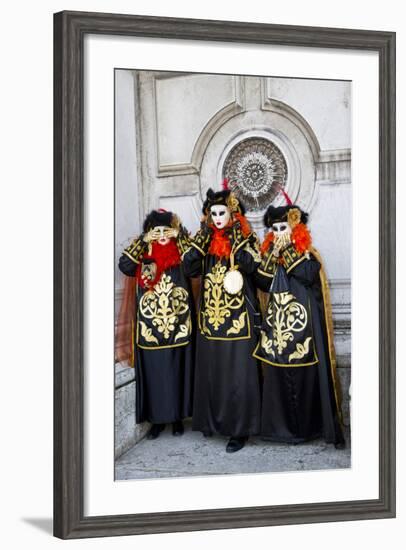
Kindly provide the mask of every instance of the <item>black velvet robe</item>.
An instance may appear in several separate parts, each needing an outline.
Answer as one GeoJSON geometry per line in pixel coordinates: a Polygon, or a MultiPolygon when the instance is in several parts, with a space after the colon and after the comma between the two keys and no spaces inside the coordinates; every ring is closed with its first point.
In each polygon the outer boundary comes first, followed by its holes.
{"type": "MultiPolygon", "coordinates": [[[[194,344],[194,305],[189,281],[185,275],[182,263],[163,272],[159,281],[152,291],[148,291],[137,284],[136,297],[136,311],[134,331],[134,352],[136,375],[136,422],[169,423],[192,416],[194,344]]],[[[135,276],[137,264],[123,253],[119,262],[119,268],[126,276],[135,276]]]]}
{"type": "Polygon", "coordinates": [[[311,253],[310,255],[297,262],[288,273],[280,265],[273,279],[259,270],[255,276],[257,284],[262,290],[270,291],[268,308],[263,321],[260,341],[254,355],[264,362],[264,373],[262,403],[261,434],[264,438],[274,441],[296,443],[322,437],[329,443],[339,444],[344,441],[339,417],[339,407],[330,362],[324,304],[319,272],[321,265],[311,253]],[[286,346],[282,351],[282,342],[278,352],[278,326],[283,328],[286,346]],[[286,327],[288,322],[292,327],[296,321],[295,332],[291,331],[291,337],[287,334],[286,327]],[[287,322],[287,313],[293,315],[287,322]],[[302,322],[305,317],[308,321],[306,324],[302,322]],[[302,314],[302,321],[297,317],[302,314]]]}
{"type": "Polygon", "coordinates": [[[229,260],[208,254],[204,255],[197,249],[192,247],[184,256],[184,263],[186,274],[192,277],[201,275],[201,283],[196,341],[195,379],[192,429],[204,432],[217,433],[226,436],[240,437],[258,434],[260,429],[260,395],[259,362],[252,356],[257,340],[255,324],[259,327],[259,308],[252,278],[260,259],[254,244],[245,239],[244,243],[236,253],[235,259],[244,280],[243,290],[238,294],[233,296],[226,293],[223,286],[223,278],[230,265],[229,260]]]}

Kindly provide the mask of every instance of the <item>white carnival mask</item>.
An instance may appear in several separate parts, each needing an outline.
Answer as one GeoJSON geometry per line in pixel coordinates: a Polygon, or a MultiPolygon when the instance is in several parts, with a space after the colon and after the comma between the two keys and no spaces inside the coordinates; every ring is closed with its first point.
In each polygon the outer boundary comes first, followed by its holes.
{"type": "Polygon", "coordinates": [[[171,234],[172,232],[172,228],[165,226],[155,226],[153,230],[154,231],[157,242],[162,245],[165,245],[169,243],[171,234]]]}
{"type": "Polygon", "coordinates": [[[287,221],[285,222],[276,222],[272,224],[272,230],[274,234],[278,237],[284,235],[289,235],[293,232],[288,222],[287,221]]]}
{"type": "Polygon", "coordinates": [[[229,223],[230,219],[230,211],[228,207],[224,205],[213,205],[210,209],[211,218],[216,228],[222,229],[229,223]]]}

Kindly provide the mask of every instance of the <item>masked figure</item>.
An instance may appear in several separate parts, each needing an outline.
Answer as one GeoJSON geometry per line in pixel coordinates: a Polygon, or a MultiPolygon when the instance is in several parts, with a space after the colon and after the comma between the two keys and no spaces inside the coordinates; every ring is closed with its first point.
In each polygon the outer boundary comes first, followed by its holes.
{"type": "Polygon", "coordinates": [[[125,275],[136,278],[136,301],[133,333],[134,343],[133,348],[136,373],[136,423],[148,421],[153,424],[147,435],[148,439],[156,439],[167,423],[173,423],[172,430],[174,435],[183,435],[183,419],[192,415],[193,361],[194,357],[192,328],[193,312],[193,300],[188,279],[184,273],[181,256],[188,245],[188,235],[175,214],[160,210],[151,212],[145,220],[142,235],[133,241],[131,245],[125,249],[119,261],[119,268],[125,275]]]}
{"type": "Polygon", "coordinates": [[[203,219],[201,228],[193,239],[191,248],[184,256],[185,271],[190,276],[201,276],[201,282],[196,351],[194,405],[192,427],[207,436],[217,433],[230,438],[226,448],[227,452],[235,452],[243,447],[248,437],[259,432],[260,424],[260,395],[258,362],[251,356],[256,344],[255,325],[260,325],[258,318],[259,313],[253,276],[260,262],[260,257],[257,239],[244,216],[244,207],[228,188],[218,192],[209,190],[203,206],[203,219]]]}
{"type": "Polygon", "coordinates": [[[254,356],[265,363],[263,387],[261,434],[265,439],[291,443],[298,443],[321,437],[338,448],[343,448],[344,442],[340,421],[341,417],[339,386],[336,369],[330,299],[327,281],[318,252],[311,245],[311,237],[306,225],[307,215],[298,207],[291,204],[281,207],[268,207],[264,219],[265,225],[271,229],[262,246],[263,259],[256,275],[257,285],[269,294],[269,300],[264,317],[260,337],[254,356]]]}

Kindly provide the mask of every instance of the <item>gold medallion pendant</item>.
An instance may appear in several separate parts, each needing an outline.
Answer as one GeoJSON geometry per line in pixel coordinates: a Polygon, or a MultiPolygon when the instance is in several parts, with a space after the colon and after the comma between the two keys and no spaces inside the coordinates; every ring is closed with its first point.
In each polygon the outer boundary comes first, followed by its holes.
{"type": "Polygon", "coordinates": [[[225,288],[225,281],[228,274],[235,273],[242,278],[242,274],[235,270],[227,272],[227,266],[218,261],[213,267],[210,272],[206,274],[204,282],[202,299],[199,317],[199,326],[201,331],[207,338],[225,340],[250,338],[250,333],[249,320],[242,291],[242,287],[236,292],[228,292],[225,288]]]}
{"type": "Polygon", "coordinates": [[[234,258],[234,254],[235,253],[231,252],[230,259],[230,267],[226,274],[225,274],[223,282],[224,288],[228,294],[235,295],[241,292],[243,287],[243,283],[244,283],[242,274],[238,270],[238,265],[235,265],[234,258]]]}
{"type": "Polygon", "coordinates": [[[226,274],[223,282],[224,288],[228,294],[235,295],[241,292],[243,285],[243,278],[240,272],[236,269],[229,269],[226,274]]]}

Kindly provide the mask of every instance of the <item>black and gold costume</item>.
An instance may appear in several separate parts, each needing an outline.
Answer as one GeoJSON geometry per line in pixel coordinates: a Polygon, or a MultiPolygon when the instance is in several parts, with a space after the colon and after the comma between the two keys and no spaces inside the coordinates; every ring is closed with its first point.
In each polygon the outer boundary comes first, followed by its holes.
{"type": "MultiPolygon", "coordinates": [[[[160,248],[158,244],[149,245],[143,239],[143,234],[124,250],[119,262],[119,268],[126,276],[137,277],[136,294],[136,312],[133,332],[134,342],[134,364],[136,371],[136,423],[148,421],[154,424],[163,424],[178,421],[192,414],[193,367],[194,355],[194,304],[189,281],[185,274],[180,256],[188,236],[181,226],[178,237],[160,248]]],[[[178,220],[172,213],[152,211],[144,224],[144,232],[156,226],[174,225],[178,220]]]]}
{"type": "MultiPolygon", "coordinates": [[[[235,211],[228,227],[219,231],[207,220],[194,238],[190,249],[184,256],[185,273],[191,277],[201,276],[200,294],[196,343],[195,382],[192,428],[206,434],[215,433],[231,437],[246,437],[260,432],[260,391],[258,361],[252,356],[257,340],[255,325],[259,325],[258,317],[259,311],[253,277],[260,261],[259,247],[256,236],[248,229],[248,225],[240,209],[239,213],[235,211]],[[243,278],[243,288],[235,294],[229,294],[224,287],[224,278],[231,265],[230,252],[243,278]],[[227,249],[223,255],[218,255],[223,248],[227,249]],[[217,238],[220,247],[213,246],[217,238]]],[[[212,194],[213,199],[220,201],[230,197],[230,191],[212,194]]],[[[207,200],[202,210],[207,216],[208,206],[207,200]]]]}
{"type": "Polygon", "coordinates": [[[272,255],[274,244],[271,240],[256,274],[256,281],[259,287],[269,293],[269,301],[265,312],[259,341],[253,355],[264,363],[261,434],[264,438],[275,441],[297,443],[324,436],[326,442],[341,446],[344,442],[341,426],[340,396],[336,368],[328,287],[320,256],[311,245],[310,235],[304,223],[308,217],[293,205],[279,208],[270,207],[265,216],[265,223],[268,227],[276,221],[288,220],[289,210],[292,227],[291,242],[285,246],[277,256],[272,255]]]}

